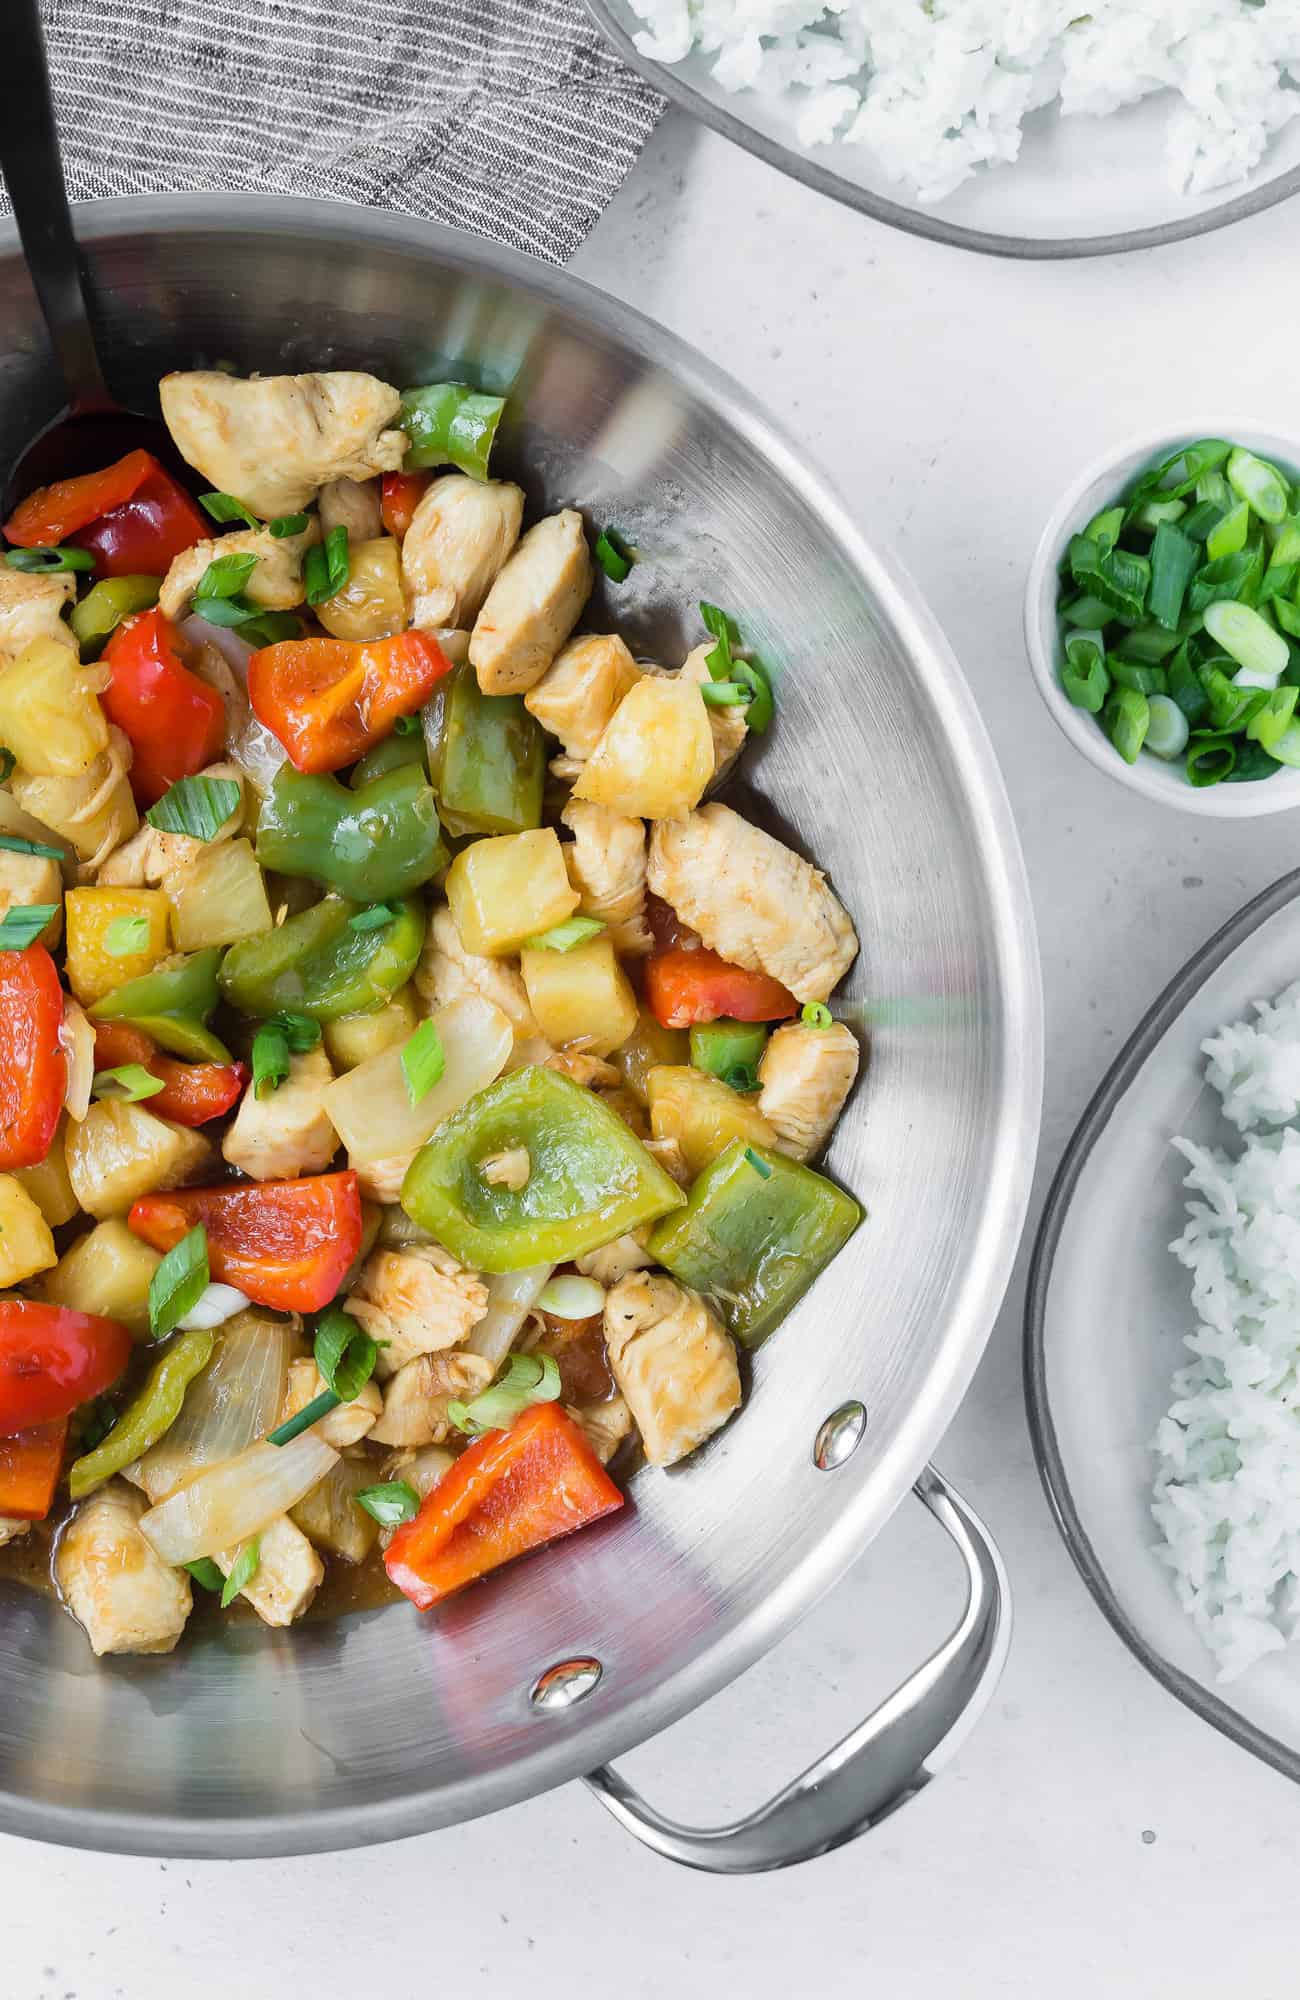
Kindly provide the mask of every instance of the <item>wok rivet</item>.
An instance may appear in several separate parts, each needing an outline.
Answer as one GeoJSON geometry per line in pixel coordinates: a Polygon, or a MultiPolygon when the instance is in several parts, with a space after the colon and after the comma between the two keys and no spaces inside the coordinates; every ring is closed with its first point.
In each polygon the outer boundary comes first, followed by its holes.
{"type": "Polygon", "coordinates": [[[817,1433],[813,1455],[816,1466],[823,1471],[832,1470],[846,1462],[861,1442],[867,1423],[867,1410],[860,1400],[848,1400],[825,1418],[817,1433]]]}
{"type": "Polygon", "coordinates": [[[557,1663],[541,1674],[530,1691],[529,1700],[532,1707],[545,1712],[558,1712],[571,1708],[591,1694],[599,1683],[603,1674],[602,1663],[593,1657],[579,1657],[557,1663]]]}

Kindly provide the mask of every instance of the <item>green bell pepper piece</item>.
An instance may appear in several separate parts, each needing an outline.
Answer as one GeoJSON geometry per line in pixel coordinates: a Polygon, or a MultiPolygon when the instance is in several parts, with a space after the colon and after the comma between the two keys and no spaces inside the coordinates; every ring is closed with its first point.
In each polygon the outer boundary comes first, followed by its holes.
{"type": "Polygon", "coordinates": [[[83,661],[97,658],[105,642],[124,619],[157,603],[162,581],[161,577],[146,575],[124,575],[105,579],[96,583],[82,600],[73,607],[70,617],[71,627],[78,640],[83,661]]]}
{"type": "Polygon", "coordinates": [[[108,1434],[95,1449],[75,1460],[68,1473],[71,1498],[80,1500],[151,1448],[179,1417],[187,1387],[210,1360],[215,1341],[214,1329],[204,1328],[181,1332],[155,1363],[139,1391],[108,1434]]]}
{"type": "Polygon", "coordinates": [[[406,762],[352,791],[331,774],[305,775],[286,765],[278,774],[262,805],[256,833],[256,858],[265,867],[283,874],[317,879],[344,896],[362,902],[383,901],[406,894],[432,878],[450,860],[439,822],[435,796],[418,764],[406,762]]]}
{"type": "Polygon", "coordinates": [[[650,1257],[691,1288],[715,1295],[722,1303],[730,1330],[747,1347],[757,1346],[792,1307],[851,1236],[864,1215],[858,1203],[824,1177],[781,1154],[737,1139],[696,1179],[683,1212],[663,1220],[650,1235],[650,1257]]]}
{"type": "Polygon", "coordinates": [[[693,1066],[715,1076],[737,1088],[757,1089],[757,1068],[766,1044],[768,1029],[764,1024],[751,1024],[724,1017],[712,1022],[690,1028],[690,1059],[693,1066]]]}
{"type": "Polygon", "coordinates": [[[218,1001],[218,968],[223,952],[215,947],[170,959],[152,971],[117,988],[88,1009],[91,1020],[124,1020],[150,1034],[160,1047],[186,1060],[230,1063],[231,1053],[206,1024],[218,1001]]]}
{"type": "Polygon", "coordinates": [[[427,753],[422,729],[410,733],[394,732],[380,742],[355,765],[349,775],[348,784],[352,790],[358,791],[369,785],[372,780],[401,766],[416,765],[427,775],[427,753]]]}
{"type": "Polygon", "coordinates": [[[541,825],[545,762],[544,733],[519,696],[488,696],[480,693],[474,669],[467,662],[443,678],[425,712],[430,779],[436,791],[444,824],[451,833],[505,834],[535,829],[541,825]]]}
{"type": "Polygon", "coordinates": [[[475,479],[486,480],[491,449],[500,417],[505,407],[505,398],[485,394],[459,383],[444,383],[404,389],[396,422],[410,440],[403,466],[407,471],[451,464],[475,479]]]}
{"type": "Polygon", "coordinates": [[[556,1071],[528,1065],[495,1080],[443,1123],[407,1169],[401,1200],[408,1215],[460,1259],[492,1274],[570,1260],[684,1204],[682,1192],[615,1113],[592,1093],[556,1071]],[[491,1155],[516,1146],[528,1150],[530,1177],[520,1191],[487,1182],[479,1165],[491,1155]]]}
{"type": "Polygon", "coordinates": [[[350,920],[360,909],[356,903],[330,898],[292,917],[275,929],[239,942],[227,950],[219,978],[226,1001],[245,1014],[264,1019],[281,1012],[299,1012],[325,1023],[347,1015],[377,1011],[411,977],[423,946],[426,921],[423,905],[415,898],[397,902],[393,920],[371,929],[352,929],[350,920]]]}

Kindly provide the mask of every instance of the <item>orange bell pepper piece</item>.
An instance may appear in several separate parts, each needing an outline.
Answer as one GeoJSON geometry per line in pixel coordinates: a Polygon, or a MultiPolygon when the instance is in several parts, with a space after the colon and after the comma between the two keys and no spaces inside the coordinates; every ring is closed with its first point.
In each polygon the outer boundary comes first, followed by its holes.
{"type": "Polygon", "coordinates": [[[251,1075],[246,1064],[187,1063],[162,1055],[150,1035],[126,1022],[104,1021],[95,1023],[95,1067],[99,1071],[138,1064],[163,1083],[163,1090],[147,1099],[147,1109],[166,1120],[189,1127],[199,1126],[230,1111],[237,1103],[251,1075]]]}
{"type": "Polygon", "coordinates": [[[283,1311],[314,1312],[330,1303],[361,1248],[363,1224],[357,1174],[351,1170],[294,1180],[175,1190],[145,1195],[136,1201],[127,1217],[130,1229],[157,1250],[167,1252],[200,1222],[207,1231],[209,1268],[212,1278],[236,1287],[255,1303],[283,1311]]]}
{"type": "Polygon", "coordinates": [[[430,634],[414,629],[378,641],[356,642],[321,637],[286,641],[255,651],[248,665],[248,694],[254,714],[282,743],[296,769],[304,773],[330,772],[353,762],[391,732],[397,720],[420,709],[451,664],[430,634]]]}
{"type": "Polygon", "coordinates": [[[645,989],[649,1007],[662,1027],[679,1029],[724,1018],[753,1022],[792,1018],[799,1010],[797,999],[782,985],[769,975],[735,966],[708,949],[673,948],[654,955],[646,962],[645,989]]]}
{"type": "Polygon", "coordinates": [[[31,1521],[44,1519],[49,1513],[62,1467],[69,1424],[68,1418],[64,1418],[0,1439],[0,1515],[31,1521]]]}
{"type": "Polygon", "coordinates": [[[95,555],[98,574],[109,577],[133,574],[164,575],[175,556],[209,536],[212,530],[191,498],[151,453],[135,449],[107,468],[37,489],[20,504],[3,528],[8,541],[19,546],[55,546],[74,536],[95,555]]]}

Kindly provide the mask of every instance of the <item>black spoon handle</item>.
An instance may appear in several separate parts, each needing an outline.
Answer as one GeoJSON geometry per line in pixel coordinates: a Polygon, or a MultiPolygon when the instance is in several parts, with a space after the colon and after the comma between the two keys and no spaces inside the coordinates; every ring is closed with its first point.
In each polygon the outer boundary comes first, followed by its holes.
{"type": "Polygon", "coordinates": [[[85,299],[81,264],[66,194],[38,0],[7,0],[4,10],[4,54],[0,69],[0,169],[9,193],[29,271],[74,410],[90,410],[113,406],[100,366],[85,299]]]}

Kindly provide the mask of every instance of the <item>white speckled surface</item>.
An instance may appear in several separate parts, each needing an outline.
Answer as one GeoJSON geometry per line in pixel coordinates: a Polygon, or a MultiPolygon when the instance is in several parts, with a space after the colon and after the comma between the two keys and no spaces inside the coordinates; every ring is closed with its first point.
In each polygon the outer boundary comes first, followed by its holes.
{"type": "MultiPolygon", "coordinates": [[[[1294,1994],[1296,1792],[1175,1705],[1129,1658],[1090,1603],[1052,1527],[1032,1464],[1020,1397],[1018,1286],[941,1460],[998,1533],[1017,1591],[1018,1635],[999,1698],[950,1775],[872,1838],[787,1876],[726,1883],[672,1869],[642,1853],[577,1789],[465,1828],[362,1854],[272,1863],[198,1864],[116,1860],[0,1840],[3,2000],[185,2000],[421,1992],[511,2000],[641,2000],[744,1992],[755,2000],[880,1992],[912,2000],[1165,2000],[1279,2000],[1294,1994]]],[[[1019,636],[1022,578],[1044,510],[1083,461],[1142,425],[1196,426],[1198,408],[1231,406],[1300,427],[1295,360],[1295,207],[1144,258],[1037,267],[981,260],[883,231],[670,116],[576,264],[583,276],[632,301],[716,357],[797,429],[871,529],[892,541],[932,601],[984,706],[1020,820],[1036,902],[1047,986],[1049,1065],[1041,1185],[1116,1045],[1181,961],[1242,902],[1300,858],[1300,816],[1223,826],[1184,819],[1119,790],[1072,752],[1033,693],[1019,636]]],[[[708,1819],[747,1807],[826,1745],[929,1646],[955,1610],[956,1578],[930,1526],[910,1507],[804,1627],[716,1702],[628,1761],[636,1780],[664,1807],[708,1819]]]]}

